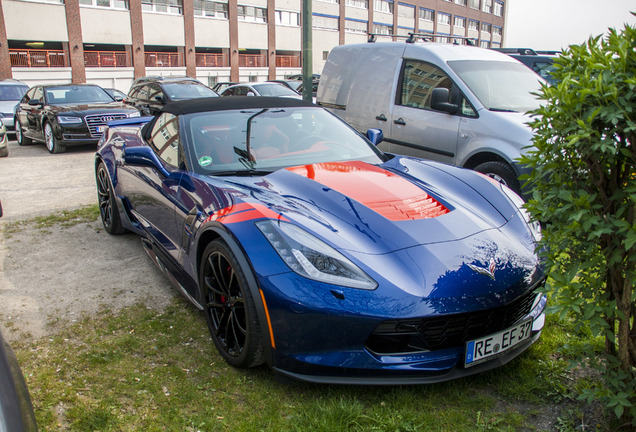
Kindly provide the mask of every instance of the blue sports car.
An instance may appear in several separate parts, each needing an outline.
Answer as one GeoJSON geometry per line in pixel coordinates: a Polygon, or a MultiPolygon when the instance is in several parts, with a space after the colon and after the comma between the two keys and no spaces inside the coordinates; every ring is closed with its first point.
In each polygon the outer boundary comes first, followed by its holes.
{"type": "Polygon", "coordinates": [[[128,231],[139,234],[149,255],[185,297],[204,312],[213,342],[228,363],[239,368],[267,364],[276,372],[299,380],[328,383],[408,384],[436,382],[472,374],[505,364],[537,341],[544,325],[546,297],[540,292],[546,279],[534,247],[540,228],[527,217],[515,192],[476,172],[429,161],[383,153],[376,147],[383,134],[375,129],[363,136],[324,109],[297,100],[267,97],[202,99],[169,103],[155,117],[113,121],[99,143],[95,163],[98,198],[104,227],[111,235],[128,231]]]}

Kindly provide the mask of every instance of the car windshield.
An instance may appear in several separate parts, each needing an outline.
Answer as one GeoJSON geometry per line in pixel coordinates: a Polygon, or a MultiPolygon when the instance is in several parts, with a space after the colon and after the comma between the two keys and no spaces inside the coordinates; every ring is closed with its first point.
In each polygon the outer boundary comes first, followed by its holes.
{"type": "Polygon", "coordinates": [[[516,112],[526,112],[539,107],[540,101],[531,93],[540,91],[541,79],[531,70],[520,63],[492,61],[461,60],[463,61],[452,61],[448,63],[486,108],[493,111],[516,112]]]}
{"type": "Polygon", "coordinates": [[[28,86],[12,85],[0,85],[0,101],[19,101],[28,90],[28,86]]]}
{"type": "Polygon", "coordinates": [[[288,87],[278,83],[265,83],[259,84],[252,85],[258,92],[262,96],[271,96],[275,97],[286,96],[291,96],[298,97],[298,93],[295,92],[288,87]]]}
{"type": "Polygon", "coordinates": [[[163,84],[163,89],[171,100],[179,100],[208,97],[217,97],[218,95],[211,89],[203,85],[194,82],[186,83],[180,82],[182,83],[167,83],[163,84]]]}
{"type": "Polygon", "coordinates": [[[323,109],[310,107],[287,107],[283,108],[265,108],[219,111],[190,114],[183,116],[183,130],[186,135],[185,141],[190,142],[194,171],[203,174],[229,175],[254,172],[272,171],[286,167],[339,161],[360,160],[372,163],[382,163],[381,153],[373,146],[343,122],[323,109]]]}
{"type": "Polygon", "coordinates": [[[113,98],[102,88],[98,86],[58,86],[58,87],[45,88],[45,95],[47,104],[52,105],[74,104],[97,103],[110,103],[114,102],[113,98]]]}

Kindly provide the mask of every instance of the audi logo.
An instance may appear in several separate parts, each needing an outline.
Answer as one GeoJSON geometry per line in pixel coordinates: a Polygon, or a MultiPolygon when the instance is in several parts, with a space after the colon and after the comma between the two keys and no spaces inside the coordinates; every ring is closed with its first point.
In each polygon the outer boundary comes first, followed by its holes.
{"type": "Polygon", "coordinates": [[[100,117],[100,121],[104,123],[107,123],[109,121],[114,120],[117,118],[114,116],[105,116],[107,115],[100,117]]]}

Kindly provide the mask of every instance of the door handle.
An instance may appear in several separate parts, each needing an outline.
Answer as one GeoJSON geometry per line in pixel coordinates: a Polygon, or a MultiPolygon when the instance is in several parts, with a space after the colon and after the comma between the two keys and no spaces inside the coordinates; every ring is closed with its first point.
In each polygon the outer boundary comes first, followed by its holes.
{"type": "Polygon", "coordinates": [[[387,117],[383,114],[379,114],[381,115],[375,116],[376,120],[383,121],[387,121],[387,117]]]}
{"type": "Polygon", "coordinates": [[[403,118],[399,118],[396,120],[394,120],[394,124],[401,125],[406,125],[406,123],[403,118]]]}

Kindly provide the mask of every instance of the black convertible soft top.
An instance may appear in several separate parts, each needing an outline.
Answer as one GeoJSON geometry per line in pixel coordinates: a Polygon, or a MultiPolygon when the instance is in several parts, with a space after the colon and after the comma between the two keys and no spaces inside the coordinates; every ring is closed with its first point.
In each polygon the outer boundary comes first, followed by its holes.
{"type": "Polygon", "coordinates": [[[270,97],[230,96],[232,97],[208,98],[201,98],[177,101],[166,104],[161,111],[170,113],[176,115],[188,114],[202,112],[227,110],[248,109],[277,108],[294,107],[311,107],[315,104],[292,98],[270,97]]]}

